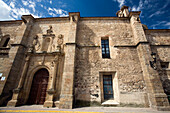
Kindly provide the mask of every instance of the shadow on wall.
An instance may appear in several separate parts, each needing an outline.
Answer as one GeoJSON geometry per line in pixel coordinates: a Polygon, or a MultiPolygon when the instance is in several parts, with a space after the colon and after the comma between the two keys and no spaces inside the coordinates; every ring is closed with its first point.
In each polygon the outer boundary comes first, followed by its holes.
{"type": "Polygon", "coordinates": [[[0,38],[2,36],[2,32],[0,27],[0,38]]]}
{"type": "Polygon", "coordinates": [[[168,76],[170,76],[170,72],[168,73],[169,70],[166,70],[164,67],[165,66],[166,68],[165,64],[164,66],[161,64],[163,62],[165,62],[161,60],[158,54],[157,53],[157,58],[158,60],[156,61],[160,62],[160,66],[159,68],[158,66],[159,71],[158,71],[162,84],[164,91],[164,93],[168,96],[169,104],[170,102],[170,80],[168,76]]]}
{"type": "MultiPolygon", "coordinates": [[[[24,66],[23,66],[25,62],[24,63],[25,56],[25,52],[28,51],[24,48],[20,48],[16,51],[16,50],[14,50],[12,55],[16,55],[15,57],[15,59],[11,59],[8,61],[13,60],[14,60],[12,66],[11,70],[10,68],[10,74],[9,72],[8,78],[4,87],[4,89],[1,95],[0,96],[0,105],[2,106],[6,106],[9,100],[10,101],[12,99],[13,91],[18,85],[22,71],[24,66]],[[18,62],[20,62],[20,65],[18,65],[18,62]],[[16,52],[16,54],[14,53],[16,52]]],[[[26,45],[30,45],[29,44],[28,42],[32,42],[33,40],[33,36],[29,35],[26,37],[21,39],[22,41],[20,42],[26,45]],[[31,39],[31,41],[29,40],[27,39],[31,39]],[[28,38],[29,37],[31,38],[28,38]]],[[[25,34],[24,35],[28,33],[29,34],[34,34],[34,32],[37,33],[42,33],[42,31],[40,27],[41,26],[37,26],[35,31],[33,28],[30,32],[25,32],[25,34]]],[[[2,32],[0,28],[0,36],[2,36],[2,32]]],[[[23,92],[23,89],[20,91],[23,92]]]]}
{"type": "Polygon", "coordinates": [[[12,98],[12,94],[13,94],[12,90],[8,90],[10,91],[7,93],[2,93],[0,96],[0,106],[6,106],[9,100],[10,101],[12,98]]]}
{"type": "Polygon", "coordinates": [[[87,25],[83,24],[81,24],[79,28],[78,26],[78,30],[77,37],[78,37],[77,42],[76,55],[76,63],[75,70],[74,87],[74,107],[83,107],[87,106],[100,105],[100,103],[95,101],[95,97],[96,98],[99,98],[99,94],[95,92],[94,79],[97,76],[93,76],[91,72],[92,68],[92,60],[91,56],[93,56],[94,52],[96,49],[96,47],[89,47],[96,44],[94,43],[95,39],[95,35],[96,36],[92,29],[90,29],[87,25]],[[94,100],[92,100],[93,98],[94,100]]]}
{"type": "Polygon", "coordinates": [[[78,46],[79,44],[82,45],[82,44],[85,45],[95,45],[94,41],[95,43],[95,37],[96,35],[91,28],[89,28],[86,24],[82,24],[81,22],[81,26],[80,24],[77,29],[78,29],[77,38],[78,36],[77,41],[78,46]]]}

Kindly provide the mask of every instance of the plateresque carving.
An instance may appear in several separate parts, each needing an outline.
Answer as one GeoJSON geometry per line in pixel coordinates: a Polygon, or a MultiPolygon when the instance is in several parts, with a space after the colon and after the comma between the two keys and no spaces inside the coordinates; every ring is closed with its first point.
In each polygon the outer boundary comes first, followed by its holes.
{"type": "Polygon", "coordinates": [[[61,34],[59,35],[58,36],[58,42],[57,40],[58,46],[61,46],[63,43],[63,35],[61,34]]]}
{"type": "Polygon", "coordinates": [[[50,24],[48,31],[47,29],[47,34],[52,34],[53,33],[52,26],[50,24]]]}
{"type": "Polygon", "coordinates": [[[38,40],[38,36],[37,35],[33,37],[33,42],[31,46],[30,46],[28,51],[31,52],[38,51],[40,48],[40,42],[38,40]]]}

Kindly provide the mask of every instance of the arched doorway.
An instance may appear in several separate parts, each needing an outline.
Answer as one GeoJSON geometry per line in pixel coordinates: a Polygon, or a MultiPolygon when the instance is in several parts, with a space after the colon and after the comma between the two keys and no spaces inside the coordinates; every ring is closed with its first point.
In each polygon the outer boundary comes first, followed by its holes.
{"type": "Polygon", "coordinates": [[[48,83],[49,74],[48,70],[47,70],[43,68],[43,69],[38,70],[35,74],[33,80],[29,96],[27,103],[30,104],[44,104],[45,100],[47,87],[48,83]]]}

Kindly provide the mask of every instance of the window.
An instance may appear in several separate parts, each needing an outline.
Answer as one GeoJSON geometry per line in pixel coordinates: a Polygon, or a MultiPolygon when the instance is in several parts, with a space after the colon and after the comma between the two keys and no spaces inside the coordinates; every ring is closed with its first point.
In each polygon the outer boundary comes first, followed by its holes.
{"type": "Polygon", "coordinates": [[[161,68],[166,69],[169,67],[169,62],[161,62],[161,68]]]}
{"type": "Polygon", "coordinates": [[[102,58],[110,58],[109,44],[109,39],[103,39],[101,40],[102,50],[102,58]]]}

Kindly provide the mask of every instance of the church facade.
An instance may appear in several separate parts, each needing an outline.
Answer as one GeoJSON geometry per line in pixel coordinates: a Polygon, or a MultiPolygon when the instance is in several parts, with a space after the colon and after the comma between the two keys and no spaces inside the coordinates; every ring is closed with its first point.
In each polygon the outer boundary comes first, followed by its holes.
{"type": "Polygon", "coordinates": [[[80,17],[80,13],[76,12],[69,13],[69,17],[37,18],[35,18],[31,15],[22,15],[22,20],[8,21],[0,21],[0,105],[13,106],[32,104],[41,104],[45,107],[58,107],[64,109],[70,109],[85,103],[90,104],[125,106],[131,105],[154,108],[160,110],[169,110],[170,86],[170,29],[147,29],[147,26],[142,24],[139,17],[141,11],[131,12],[130,13],[127,6],[123,6],[120,11],[117,12],[117,17],[80,17]]]}

